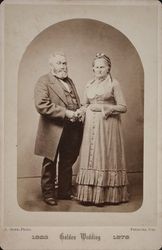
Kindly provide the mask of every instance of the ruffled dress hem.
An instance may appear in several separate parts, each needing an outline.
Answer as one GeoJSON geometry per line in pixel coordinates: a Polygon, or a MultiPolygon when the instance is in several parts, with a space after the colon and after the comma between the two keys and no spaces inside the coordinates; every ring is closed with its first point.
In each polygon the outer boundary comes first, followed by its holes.
{"type": "Polygon", "coordinates": [[[96,170],[92,169],[86,170],[88,169],[81,169],[78,176],[77,177],[76,182],[78,185],[77,195],[76,199],[83,202],[90,202],[96,204],[105,203],[109,203],[116,204],[129,201],[129,195],[127,189],[128,182],[127,175],[126,171],[121,170],[115,171],[110,170],[106,171],[96,170]]]}
{"type": "Polygon", "coordinates": [[[88,202],[96,204],[106,203],[115,204],[124,203],[129,201],[129,195],[127,190],[127,186],[111,187],[106,187],[92,186],[82,185],[78,185],[78,193],[76,199],[81,202],[88,202]]]}

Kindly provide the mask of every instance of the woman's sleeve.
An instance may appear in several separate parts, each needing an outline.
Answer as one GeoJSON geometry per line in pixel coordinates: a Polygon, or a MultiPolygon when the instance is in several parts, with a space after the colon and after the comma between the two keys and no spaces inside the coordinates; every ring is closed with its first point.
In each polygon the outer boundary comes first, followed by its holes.
{"type": "Polygon", "coordinates": [[[125,99],[122,92],[119,82],[117,82],[116,79],[113,87],[113,92],[116,103],[113,105],[114,104],[107,105],[103,105],[102,111],[103,115],[103,117],[107,117],[112,114],[114,114],[114,115],[127,112],[127,108],[125,99]]]}
{"type": "Polygon", "coordinates": [[[120,83],[115,80],[114,89],[114,97],[116,101],[116,105],[121,105],[126,107],[126,102],[121,88],[120,83]]]}

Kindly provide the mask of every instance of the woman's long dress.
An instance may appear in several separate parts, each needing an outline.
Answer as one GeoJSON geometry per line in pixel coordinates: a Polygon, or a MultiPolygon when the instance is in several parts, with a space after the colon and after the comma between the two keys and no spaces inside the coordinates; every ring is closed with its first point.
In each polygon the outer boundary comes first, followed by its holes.
{"type": "Polygon", "coordinates": [[[103,108],[108,104],[114,104],[126,106],[124,98],[119,83],[115,80],[111,80],[109,76],[106,80],[99,84],[95,84],[94,81],[90,82],[86,87],[86,103],[89,104],[86,111],[83,139],[81,149],[79,164],[79,171],[76,180],[78,186],[77,193],[77,200],[84,202],[91,202],[96,204],[101,203],[119,203],[128,201],[128,196],[127,187],[128,183],[126,169],[123,139],[121,128],[121,123],[120,114],[115,114],[110,116],[105,120],[103,116],[103,108]],[[94,112],[90,110],[91,104],[99,104],[103,107],[101,112],[94,112]]]}

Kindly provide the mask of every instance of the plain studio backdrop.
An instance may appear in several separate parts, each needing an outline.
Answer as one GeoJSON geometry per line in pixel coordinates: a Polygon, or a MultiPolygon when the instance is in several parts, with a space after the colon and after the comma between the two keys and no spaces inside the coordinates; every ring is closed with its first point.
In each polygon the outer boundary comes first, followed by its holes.
{"type": "MultiPolygon", "coordinates": [[[[68,65],[68,70],[69,76],[74,82],[81,100],[82,101],[84,89],[87,81],[93,78],[92,65],[92,60],[97,52],[103,52],[110,57],[112,63],[112,67],[111,71],[112,77],[117,79],[120,83],[127,103],[128,110],[126,114],[121,115],[125,147],[125,151],[127,167],[128,172],[142,172],[143,168],[143,118],[144,76],[143,67],[139,56],[135,48],[129,39],[118,30],[107,24],[95,20],[85,19],[72,19],[55,24],[46,29],[42,32],[28,45],[20,63],[18,79],[18,168],[18,177],[31,177],[40,176],[41,170],[41,165],[43,158],[38,156],[34,155],[34,147],[39,117],[34,105],[34,87],[39,77],[49,72],[48,61],[49,55],[56,51],[64,51],[67,57],[68,65]]],[[[77,173],[78,164],[75,164],[73,173],[77,173]]]]}

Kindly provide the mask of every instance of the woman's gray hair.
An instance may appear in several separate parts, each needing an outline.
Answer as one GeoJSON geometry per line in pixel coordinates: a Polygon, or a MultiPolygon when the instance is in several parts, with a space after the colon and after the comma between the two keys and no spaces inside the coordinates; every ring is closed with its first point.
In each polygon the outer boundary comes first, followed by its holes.
{"type": "Polygon", "coordinates": [[[97,53],[94,59],[93,58],[92,66],[94,67],[95,60],[100,59],[101,58],[105,60],[109,68],[109,73],[111,69],[111,61],[109,57],[103,53],[97,53]]]}

